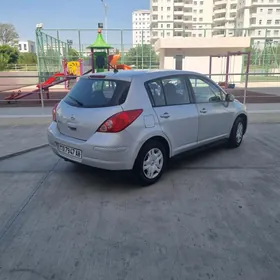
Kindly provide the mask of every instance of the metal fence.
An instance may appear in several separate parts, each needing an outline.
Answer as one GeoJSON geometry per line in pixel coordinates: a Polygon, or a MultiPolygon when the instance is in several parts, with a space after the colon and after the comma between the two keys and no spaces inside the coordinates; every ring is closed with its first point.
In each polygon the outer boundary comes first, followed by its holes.
{"type": "MultiPolygon", "coordinates": [[[[155,35],[163,38],[186,37],[194,36],[199,37],[217,37],[226,36],[251,37],[251,45],[250,50],[252,54],[251,57],[250,68],[256,73],[272,73],[279,72],[280,58],[280,38],[275,35],[275,28],[269,28],[257,27],[261,32],[257,34],[249,29],[219,29],[217,34],[217,27],[215,30],[207,29],[187,29],[177,28],[173,30],[167,29],[159,29],[155,28],[147,30],[135,29],[111,29],[105,30],[108,39],[108,43],[112,48],[111,53],[121,53],[120,62],[130,65],[135,69],[155,69],[159,67],[159,58],[153,48],[153,44],[156,39],[155,35]],[[132,38],[137,32],[141,39],[141,43],[137,45],[133,45],[132,38]],[[148,32],[152,37],[151,43],[147,43],[147,37],[148,32]]],[[[98,29],[36,29],[36,35],[39,76],[49,73],[57,72],[62,70],[62,59],[78,59],[76,58],[88,59],[90,51],[86,48],[95,41],[98,29]],[[77,51],[76,57],[70,54],[70,49],[77,51]]]]}
{"type": "MultiPolygon", "coordinates": [[[[64,82],[54,85],[47,90],[37,87],[37,84],[39,77],[36,72],[0,72],[0,107],[4,107],[8,108],[15,107],[38,107],[43,106],[45,107],[52,106],[61,100],[69,91],[76,81],[74,78],[70,83],[64,82]]],[[[235,88],[226,90],[235,95],[239,101],[249,103],[264,103],[262,104],[271,103],[280,104],[280,94],[279,90],[280,86],[280,73],[249,73],[249,82],[247,91],[245,97],[245,75],[241,73],[230,73],[231,78],[230,83],[234,84],[235,88]],[[260,80],[259,76],[266,77],[266,80],[260,80]],[[242,78],[235,79],[237,76],[242,78]]],[[[220,79],[224,81],[225,77],[221,77],[221,73],[212,73],[210,77],[214,78],[218,76],[220,81],[220,79]]]]}

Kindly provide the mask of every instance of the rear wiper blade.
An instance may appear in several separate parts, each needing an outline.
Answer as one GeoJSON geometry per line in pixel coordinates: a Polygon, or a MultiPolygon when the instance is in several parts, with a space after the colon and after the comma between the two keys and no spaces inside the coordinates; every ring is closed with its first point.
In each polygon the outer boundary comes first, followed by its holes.
{"type": "Polygon", "coordinates": [[[82,107],[84,107],[83,103],[70,96],[67,96],[74,101],[79,105],[82,107]]]}

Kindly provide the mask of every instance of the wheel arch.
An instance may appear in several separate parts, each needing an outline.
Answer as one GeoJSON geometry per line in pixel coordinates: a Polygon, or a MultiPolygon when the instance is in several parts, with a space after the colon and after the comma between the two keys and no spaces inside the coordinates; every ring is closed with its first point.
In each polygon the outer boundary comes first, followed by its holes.
{"type": "Polygon", "coordinates": [[[166,149],[166,151],[169,159],[172,155],[172,151],[170,142],[164,136],[160,135],[159,135],[150,136],[150,137],[144,141],[143,142],[138,149],[138,151],[137,151],[134,163],[134,165],[142,148],[145,144],[152,140],[157,141],[164,145],[164,146],[166,149]]]}

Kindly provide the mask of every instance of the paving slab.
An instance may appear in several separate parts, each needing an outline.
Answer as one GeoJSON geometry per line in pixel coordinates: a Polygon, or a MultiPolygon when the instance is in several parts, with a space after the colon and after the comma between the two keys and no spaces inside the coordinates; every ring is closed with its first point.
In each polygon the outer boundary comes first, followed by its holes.
{"type": "Polygon", "coordinates": [[[26,122],[26,124],[21,123],[20,125],[12,124],[9,121],[9,125],[4,125],[0,126],[0,158],[5,157],[8,155],[21,152],[30,149],[47,144],[47,124],[30,124],[30,122],[26,122]]]}
{"type": "Polygon", "coordinates": [[[280,145],[280,125],[273,124],[250,125],[244,141],[239,149],[230,150],[220,145],[194,153],[189,153],[172,161],[169,170],[157,184],[147,188],[139,188],[130,174],[119,172],[108,172],[65,162],[54,155],[49,147],[0,162],[0,183],[0,201],[0,214],[0,227],[0,280],[77,279],[89,280],[96,279],[179,279],[240,279],[253,280],[278,279],[280,268],[280,145]]]}

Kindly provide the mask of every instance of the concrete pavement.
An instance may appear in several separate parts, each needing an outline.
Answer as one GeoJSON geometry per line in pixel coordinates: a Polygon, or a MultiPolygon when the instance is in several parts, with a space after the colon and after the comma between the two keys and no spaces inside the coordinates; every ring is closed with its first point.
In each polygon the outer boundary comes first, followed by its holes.
{"type": "Polygon", "coordinates": [[[148,188],[138,188],[132,176],[118,172],[106,172],[65,162],[54,155],[47,148],[6,160],[0,162],[0,280],[74,280],[81,279],[85,280],[100,279],[104,280],[145,279],[177,280],[188,279],[255,280],[278,279],[280,271],[280,188],[280,125],[250,125],[243,144],[239,149],[229,150],[221,146],[183,157],[172,162],[169,170],[158,183],[148,188]]]}

